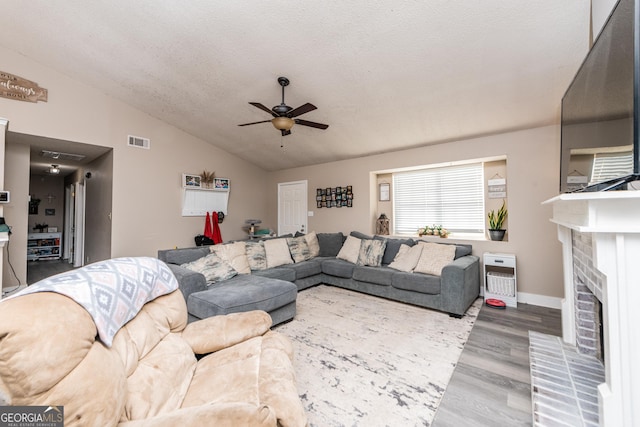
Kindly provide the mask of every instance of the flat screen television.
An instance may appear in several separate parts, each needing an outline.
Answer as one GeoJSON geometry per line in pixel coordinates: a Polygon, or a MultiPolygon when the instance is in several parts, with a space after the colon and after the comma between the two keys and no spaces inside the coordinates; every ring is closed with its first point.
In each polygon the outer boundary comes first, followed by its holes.
{"type": "Polygon", "coordinates": [[[639,52],[638,7],[640,0],[619,0],[562,99],[560,192],[625,190],[640,186],[631,183],[640,179],[640,164],[638,95],[640,74],[639,63],[639,52]]]}

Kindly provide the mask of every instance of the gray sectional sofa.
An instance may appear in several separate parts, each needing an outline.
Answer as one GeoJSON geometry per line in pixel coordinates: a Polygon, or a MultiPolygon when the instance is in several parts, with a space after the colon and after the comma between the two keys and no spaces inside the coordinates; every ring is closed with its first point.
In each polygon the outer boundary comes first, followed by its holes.
{"type": "Polygon", "coordinates": [[[359,265],[337,257],[346,238],[342,233],[317,233],[317,240],[319,247],[318,255],[308,260],[260,270],[252,270],[250,274],[243,274],[208,285],[203,275],[180,266],[210,254],[209,246],[158,251],[158,258],[167,263],[175,274],[187,303],[190,321],[221,314],[258,309],[266,311],[272,316],[274,325],[292,319],[295,314],[295,303],[297,292],[319,284],[326,284],[445,312],[460,318],[479,295],[480,281],[479,258],[471,254],[471,245],[455,244],[455,259],[443,268],[440,276],[413,272],[400,271],[389,267],[403,244],[410,246],[417,244],[415,239],[396,239],[379,236],[368,236],[352,231],[352,236],[362,239],[384,240],[385,246],[380,266],[359,265]]]}

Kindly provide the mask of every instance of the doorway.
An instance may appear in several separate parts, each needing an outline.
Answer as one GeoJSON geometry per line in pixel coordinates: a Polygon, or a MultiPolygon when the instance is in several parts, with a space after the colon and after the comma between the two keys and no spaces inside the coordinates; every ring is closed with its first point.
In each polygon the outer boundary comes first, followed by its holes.
{"type": "Polygon", "coordinates": [[[308,209],[307,194],[308,182],[305,180],[278,184],[278,235],[301,233],[306,234],[308,227],[308,209]]]}
{"type": "Polygon", "coordinates": [[[16,211],[16,215],[24,215],[23,232],[13,234],[12,239],[16,249],[10,254],[16,265],[24,264],[18,268],[20,277],[29,278],[31,272],[38,273],[38,268],[45,267],[46,272],[52,270],[55,264],[65,264],[67,268],[79,267],[87,263],[110,258],[111,252],[111,226],[110,217],[112,198],[113,160],[113,148],[7,131],[6,144],[25,145],[29,147],[28,165],[24,164],[24,171],[14,180],[22,179],[28,170],[29,184],[23,191],[28,193],[31,199],[38,199],[40,204],[37,215],[30,214],[25,210],[16,211]],[[32,233],[35,225],[48,225],[43,230],[48,231],[60,232],[62,245],[59,256],[45,260],[27,261],[27,248],[28,234],[32,233]]]}

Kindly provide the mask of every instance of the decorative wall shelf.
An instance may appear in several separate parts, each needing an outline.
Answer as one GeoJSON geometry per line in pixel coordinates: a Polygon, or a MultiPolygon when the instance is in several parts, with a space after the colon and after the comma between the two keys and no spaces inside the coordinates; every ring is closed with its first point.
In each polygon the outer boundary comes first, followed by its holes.
{"type": "Polygon", "coordinates": [[[207,212],[223,212],[226,216],[228,213],[228,202],[230,189],[228,185],[227,188],[222,189],[216,188],[183,188],[182,212],[182,216],[205,216],[207,212]]]}

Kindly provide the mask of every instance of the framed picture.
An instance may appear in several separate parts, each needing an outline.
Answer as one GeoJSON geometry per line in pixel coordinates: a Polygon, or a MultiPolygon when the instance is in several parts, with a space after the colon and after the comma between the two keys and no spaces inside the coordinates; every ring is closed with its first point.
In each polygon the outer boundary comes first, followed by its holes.
{"type": "Polygon", "coordinates": [[[229,189],[229,179],[223,178],[214,178],[214,188],[217,189],[229,189]]]}
{"type": "Polygon", "coordinates": [[[379,184],[379,201],[390,201],[390,184],[388,183],[383,183],[379,184]]]}
{"type": "Polygon", "coordinates": [[[55,216],[55,209],[51,208],[46,208],[45,211],[45,216],[55,216]]]}
{"type": "Polygon", "coordinates": [[[183,174],[182,179],[182,186],[185,188],[201,188],[201,179],[200,175],[190,174],[183,174]]]}

